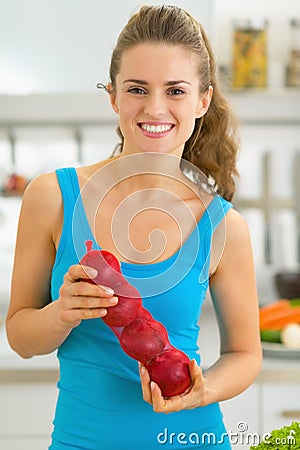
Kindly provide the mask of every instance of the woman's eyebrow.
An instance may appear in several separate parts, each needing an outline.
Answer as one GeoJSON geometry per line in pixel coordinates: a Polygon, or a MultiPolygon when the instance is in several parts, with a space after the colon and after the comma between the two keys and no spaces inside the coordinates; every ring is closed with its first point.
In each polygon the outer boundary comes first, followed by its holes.
{"type": "MultiPolygon", "coordinates": [[[[180,84],[186,84],[191,85],[191,83],[185,80],[171,80],[173,81],[168,81],[163,84],[166,86],[172,86],[180,84]]],[[[134,79],[128,79],[123,81],[123,84],[129,83],[133,83],[143,85],[148,85],[148,82],[144,80],[134,79]]]]}
{"type": "Polygon", "coordinates": [[[191,85],[191,83],[185,80],[177,80],[173,81],[169,81],[164,84],[167,86],[171,86],[181,84],[186,84],[191,85]]]}
{"type": "Polygon", "coordinates": [[[133,79],[126,79],[128,80],[124,80],[123,83],[124,84],[129,83],[133,83],[143,85],[148,85],[148,83],[147,82],[143,80],[133,79]]]}

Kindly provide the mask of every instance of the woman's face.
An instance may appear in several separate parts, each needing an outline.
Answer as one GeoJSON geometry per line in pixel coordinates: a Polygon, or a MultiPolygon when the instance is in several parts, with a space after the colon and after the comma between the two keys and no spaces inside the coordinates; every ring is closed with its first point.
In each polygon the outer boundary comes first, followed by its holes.
{"type": "Polygon", "coordinates": [[[115,111],[119,116],[119,124],[124,137],[123,154],[146,152],[170,153],[178,156],[182,155],[184,145],[193,132],[196,118],[203,116],[209,107],[212,89],[204,94],[200,94],[197,61],[194,54],[185,50],[181,46],[143,43],[126,50],[122,55],[120,71],[117,76],[115,90],[110,96],[112,105],[115,111]]]}

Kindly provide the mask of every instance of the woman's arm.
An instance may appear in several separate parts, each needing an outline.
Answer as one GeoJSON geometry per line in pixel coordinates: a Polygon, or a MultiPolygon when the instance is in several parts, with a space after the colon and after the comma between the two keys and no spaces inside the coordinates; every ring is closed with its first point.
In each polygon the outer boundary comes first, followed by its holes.
{"type": "Polygon", "coordinates": [[[260,371],[262,360],[262,355],[259,330],[259,306],[258,302],[255,272],[252,250],[248,227],[243,217],[234,210],[230,210],[226,217],[226,240],[222,257],[216,271],[212,277],[210,283],[211,296],[215,307],[220,332],[221,344],[221,357],[210,369],[205,372],[205,403],[225,400],[239,394],[252,384],[260,371]]]}
{"type": "MultiPolygon", "coordinates": [[[[190,369],[192,380],[192,387],[188,393],[168,399],[163,398],[157,385],[150,382],[149,375],[146,370],[141,370],[142,386],[145,400],[152,404],[155,411],[162,412],[168,412],[189,409],[234,397],[246,389],[255,379],[259,372],[261,366],[262,356],[259,332],[258,313],[258,303],[253,258],[248,228],[245,221],[240,214],[231,209],[226,216],[226,238],[224,243],[224,249],[216,270],[210,280],[210,288],[219,324],[221,341],[221,354],[216,363],[203,374],[201,369],[194,360],[190,362],[190,369]]],[[[220,242],[217,236],[216,242],[220,242]]]]}
{"type": "Polygon", "coordinates": [[[37,178],[30,183],[24,194],[19,221],[12,278],[10,303],[6,321],[7,336],[11,347],[23,357],[49,353],[58,348],[75,326],[79,325],[82,319],[101,317],[106,314],[105,306],[111,305],[110,301],[116,302],[115,298],[100,287],[80,280],[87,277],[86,270],[79,265],[72,266],[65,276],[58,301],[51,302],[50,293],[50,284],[52,268],[61,231],[63,219],[63,207],[60,191],[55,174],[46,174],[37,178]]]}

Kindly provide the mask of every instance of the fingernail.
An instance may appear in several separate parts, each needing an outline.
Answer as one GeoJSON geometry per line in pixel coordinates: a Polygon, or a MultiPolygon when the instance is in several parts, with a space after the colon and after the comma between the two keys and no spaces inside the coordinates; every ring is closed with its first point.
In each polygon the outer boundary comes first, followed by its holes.
{"type": "Polygon", "coordinates": [[[85,269],[87,273],[91,278],[95,278],[97,276],[98,272],[96,269],[89,267],[85,269]]]}
{"type": "Polygon", "coordinates": [[[155,387],[155,384],[152,380],[150,384],[151,391],[153,391],[155,387]]]}
{"type": "Polygon", "coordinates": [[[100,285],[102,286],[101,287],[107,294],[112,295],[114,294],[114,290],[109,287],[105,286],[100,285]]]}
{"type": "Polygon", "coordinates": [[[142,376],[145,374],[145,367],[142,365],[141,364],[140,372],[142,376]]]}
{"type": "Polygon", "coordinates": [[[99,310],[99,317],[102,317],[106,315],[107,313],[107,309],[105,308],[103,308],[99,310]]]}

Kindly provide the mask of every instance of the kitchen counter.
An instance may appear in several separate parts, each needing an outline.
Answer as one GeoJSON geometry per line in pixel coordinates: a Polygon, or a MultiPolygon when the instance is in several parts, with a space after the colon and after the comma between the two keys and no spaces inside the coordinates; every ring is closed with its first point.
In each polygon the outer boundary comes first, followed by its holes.
{"type": "Polygon", "coordinates": [[[264,357],[262,369],[258,377],[257,382],[274,382],[295,383],[299,383],[300,377],[300,359],[274,358],[268,357],[264,357]]]}
{"type": "MultiPolygon", "coordinates": [[[[203,308],[200,323],[200,336],[199,340],[200,344],[200,351],[204,367],[211,366],[218,357],[219,341],[219,335],[217,322],[211,301],[208,299],[203,308]]],[[[264,356],[262,368],[257,380],[258,383],[269,382],[276,382],[299,383],[300,377],[300,351],[299,353],[299,359],[289,358],[282,358],[268,357],[264,356]]]]}

